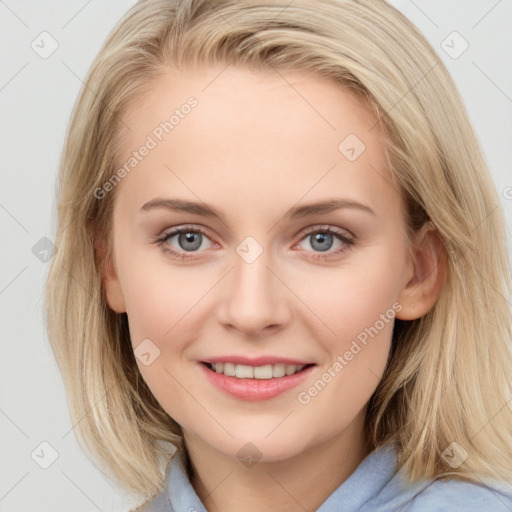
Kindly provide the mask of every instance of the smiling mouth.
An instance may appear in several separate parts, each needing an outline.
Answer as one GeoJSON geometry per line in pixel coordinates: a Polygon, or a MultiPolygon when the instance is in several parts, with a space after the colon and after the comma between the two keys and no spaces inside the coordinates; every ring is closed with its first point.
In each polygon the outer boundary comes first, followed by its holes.
{"type": "Polygon", "coordinates": [[[219,362],[215,363],[201,362],[213,372],[230,377],[234,377],[240,379],[247,379],[266,380],[285,377],[297,374],[314,365],[314,364],[299,365],[289,364],[269,364],[261,366],[252,366],[230,363],[223,363],[219,362]]]}

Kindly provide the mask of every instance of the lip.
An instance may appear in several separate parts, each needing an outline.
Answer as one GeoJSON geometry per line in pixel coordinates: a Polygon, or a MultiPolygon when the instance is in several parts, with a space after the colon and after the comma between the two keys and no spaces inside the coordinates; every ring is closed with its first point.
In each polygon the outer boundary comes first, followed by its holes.
{"type": "MultiPolygon", "coordinates": [[[[316,366],[314,363],[308,366],[301,371],[292,375],[269,379],[241,379],[224,375],[211,370],[204,362],[200,362],[199,366],[205,375],[213,385],[223,392],[233,397],[247,401],[259,401],[271,399],[297,386],[308,377],[316,366]]],[[[225,359],[215,358],[220,360],[214,362],[232,362],[225,359]]],[[[279,364],[284,359],[280,359],[278,363],[266,363],[269,364],[279,364]]],[[[253,363],[252,365],[257,366],[263,365],[253,363]]],[[[269,357],[264,360],[268,361],[269,357]]],[[[235,363],[238,364],[246,364],[244,363],[235,363]]]]}
{"type": "Polygon", "coordinates": [[[214,363],[227,363],[240,364],[250,366],[262,366],[270,364],[273,365],[279,364],[292,365],[305,365],[314,364],[310,361],[306,361],[295,359],[286,358],[271,356],[263,356],[252,358],[245,356],[227,355],[229,356],[222,356],[205,359],[201,362],[214,363]]]}

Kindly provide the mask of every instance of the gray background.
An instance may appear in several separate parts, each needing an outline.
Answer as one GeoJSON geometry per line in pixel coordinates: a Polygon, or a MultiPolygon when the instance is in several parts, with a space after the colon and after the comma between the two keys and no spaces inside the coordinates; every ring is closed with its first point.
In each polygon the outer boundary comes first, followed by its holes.
{"type": "MultiPolygon", "coordinates": [[[[84,76],[106,36],[134,0],[103,1],[95,0],[28,1],[0,0],[0,116],[1,120],[0,153],[1,162],[0,215],[2,234],[2,263],[0,267],[0,298],[2,334],[0,409],[1,464],[0,469],[0,511],[126,511],[135,503],[100,472],[82,452],[75,438],[61,377],[51,352],[42,319],[43,289],[48,267],[46,248],[54,236],[55,177],[68,119],[84,76]],[[51,49],[52,37],[59,46],[50,56],[40,54],[51,49]],[[58,456],[52,464],[52,449],[41,442],[49,443],[58,456]]],[[[512,222],[512,33],[512,0],[482,0],[469,2],[461,0],[393,0],[394,4],[412,20],[433,44],[454,77],[470,115],[494,178],[507,218],[509,248],[512,222]],[[456,30],[469,44],[469,49],[454,59],[444,51],[441,43],[456,30]]],[[[457,54],[462,41],[450,37],[447,42],[457,54]]]]}

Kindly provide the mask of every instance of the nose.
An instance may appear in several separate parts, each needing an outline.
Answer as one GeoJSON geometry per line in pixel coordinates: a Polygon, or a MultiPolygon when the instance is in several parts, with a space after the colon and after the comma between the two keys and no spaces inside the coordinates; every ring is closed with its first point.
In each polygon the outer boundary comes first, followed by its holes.
{"type": "Polygon", "coordinates": [[[272,267],[265,251],[256,260],[249,263],[234,253],[234,268],[226,277],[224,298],[218,310],[218,320],[225,328],[235,330],[252,337],[263,336],[283,329],[290,321],[291,316],[288,289],[272,267]]]}

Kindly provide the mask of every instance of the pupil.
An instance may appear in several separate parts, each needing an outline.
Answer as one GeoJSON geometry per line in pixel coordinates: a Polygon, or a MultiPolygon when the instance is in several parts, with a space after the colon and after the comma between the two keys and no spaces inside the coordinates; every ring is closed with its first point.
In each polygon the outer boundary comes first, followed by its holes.
{"type": "Polygon", "coordinates": [[[190,251],[197,250],[201,245],[201,240],[198,233],[190,232],[180,233],[179,239],[182,249],[190,251]]]}
{"type": "Polygon", "coordinates": [[[331,234],[327,233],[318,233],[313,237],[313,241],[312,245],[315,249],[320,251],[324,251],[328,250],[331,246],[332,244],[332,240],[333,236],[331,234]],[[321,245],[326,243],[327,240],[327,246],[325,245],[321,245]]]}

